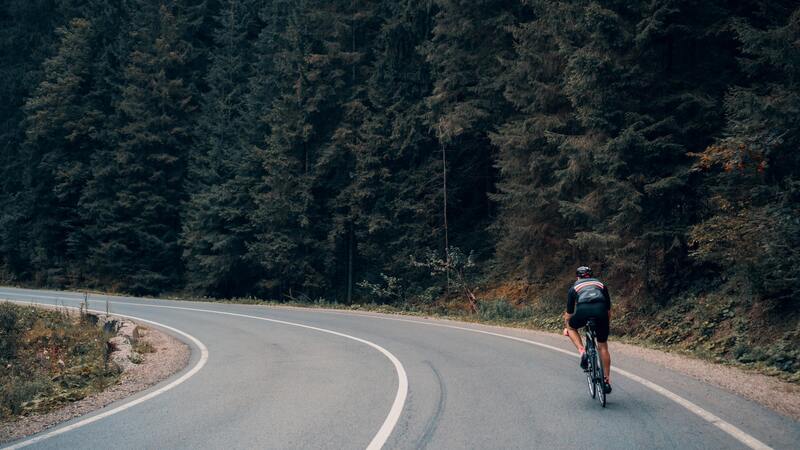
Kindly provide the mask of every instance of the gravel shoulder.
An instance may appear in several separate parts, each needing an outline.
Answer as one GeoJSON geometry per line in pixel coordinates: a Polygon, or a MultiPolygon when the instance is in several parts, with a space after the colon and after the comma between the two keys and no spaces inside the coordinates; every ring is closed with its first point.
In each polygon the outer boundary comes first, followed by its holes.
{"type": "Polygon", "coordinates": [[[611,342],[610,347],[611,353],[615,352],[644,360],[683,374],[728,391],[755,402],[765,407],[800,422],[800,386],[766,375],[751,372],[735,367],[717,364],[682,355],[645,348],[629,344],[611,342]]]}
{"type": "Polygon", "coordinates": [[[139,339],[150,344],[155,352],[143,354],[143,361],[138,364],[127,364],[118,383],[101,392],[97,393],[48,413],[23,417],[11,422],[0,423],[0,445],[50,428],[60,423],[89,413],[144,390],[167,378],[187,366],[191,352],[188,346],[172,336],[153,328],[139,327],[139,339]]]}
{"type": "MultiPolygon", "coordinates": [[[[608,344],[612,355],[618,355],[638,359],[648,363],[660,366],[683,375],[688,376],[755,402],[784,416],[800,422],[800,386],[766,375],[749,371],[736,367],[711,362],[688,356],[626,343],[615,342],[612,335],[608,344]]],[[[532,335],[545,336],[550,339],[561,340],[562,336],[555,333],[538,330],[500,327],[495,328],[509,330],[521,330],[532,335]]]]}

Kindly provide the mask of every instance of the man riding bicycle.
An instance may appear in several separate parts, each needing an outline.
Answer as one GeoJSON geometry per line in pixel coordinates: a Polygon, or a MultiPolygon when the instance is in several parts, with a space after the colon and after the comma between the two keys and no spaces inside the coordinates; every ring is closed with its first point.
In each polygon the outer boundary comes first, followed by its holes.
{"type": "Polygon", "coordinates": [[[611,300],[606,286],[593,276],[591,268],[582,265],[576,271],[577,279],[568,292],[565,319],[566,328],[565,332],[576,347],[581,356],[580,367],[586,370],[588,366],[587,358],[581,337],[577,330],[586,325],[589,319],[594,319],[597,342],[597,346],[604,370],[604,393],[611,393],[610,375],[611,360],[607,342],[611,313],[611,300]]]}

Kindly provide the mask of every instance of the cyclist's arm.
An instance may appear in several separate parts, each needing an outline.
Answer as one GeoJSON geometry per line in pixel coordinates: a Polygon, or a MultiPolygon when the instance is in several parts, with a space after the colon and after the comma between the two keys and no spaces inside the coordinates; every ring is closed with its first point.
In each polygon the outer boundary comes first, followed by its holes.
{"type": "Polygon", "coordinates": [[[566,324],[574,313],[576,300],[577,295],[574,289],[570,289],[567,296],[567,301],[566,310],[564,315],[565,319],[566,324]]]}
{"type": "Polygon", "coordinates": [[[607,287],[604,286],[603,291],[606,301],[606,305],[608,314],[608,318],[610,322],[612,316],[611,313],[611,298],[607,287]]]}

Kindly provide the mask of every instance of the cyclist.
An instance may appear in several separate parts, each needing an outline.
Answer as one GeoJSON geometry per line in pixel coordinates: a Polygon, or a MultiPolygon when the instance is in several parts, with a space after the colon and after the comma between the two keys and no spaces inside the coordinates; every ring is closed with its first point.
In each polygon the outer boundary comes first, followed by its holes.
{"type": "Polygon", "coordinates": [[[607,342],[611,313],[611,300],[606,286],[593,276],[592,269],[583,265],[576,270],[577,279],[569,290],[567,297],[564,334],[568,336],[581,355],[580,365],[585,371],[589,365],[581,337],[577,330],[585,325],[589,319],[594,319],[598,351],[603,364],[604,374],[604,393],[611,393],[610,374],[611,360],[607,342]]]}

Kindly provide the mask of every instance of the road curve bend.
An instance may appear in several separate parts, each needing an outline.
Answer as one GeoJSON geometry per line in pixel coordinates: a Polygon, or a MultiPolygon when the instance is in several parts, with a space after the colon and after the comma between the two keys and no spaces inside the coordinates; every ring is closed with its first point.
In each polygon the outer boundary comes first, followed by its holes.
{"type": "MultiPolygon", "coordinates": [[[[35,436],[11,444],[42,448],[328,448],[332,449],[437,448],[795,448],[800,439],[800,424],[742,398],[663,368],[652,366],[630,357],[615,357],[615,384],[606,409],[588,397],[573,353],[565,340],[543,333],[435,320],[321,310],[159,300],[91,294],[88,301],[91,309],[105,310],[107,301],[112,313],[148,321],[191,345],[193,355],[186,369],[151,389],[35,436]]],[[[69,292],[0,288],[0,300],[78,307],[84,294],[69,292]]]]}

